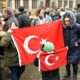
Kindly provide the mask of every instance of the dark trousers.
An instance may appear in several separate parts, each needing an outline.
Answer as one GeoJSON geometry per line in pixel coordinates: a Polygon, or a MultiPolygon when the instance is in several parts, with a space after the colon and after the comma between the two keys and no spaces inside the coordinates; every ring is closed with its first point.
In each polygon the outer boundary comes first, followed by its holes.
{"type": "Polygon", "coordinates": [[[22,67],[18,67],[18,71],[17,74],[18,80],[19,80],[22,74],[25,70],[25,66],[20,66],[22,67]]]}
{"type": "Polygon", "coordinates": [[[0,80],[2,80],[2,69],[0,67],[0,80]]]}
{"type": "Polygon", "coordinates": [[[14,66],[16,67],[9,67],[9,68],[11,72],[11,80],[19,80],[21,76],[25,69],[25,66],[20,66],[22,67],[18,66],[14,66]]]}
{"type": "MultiPolygon", "coordinates": [[[[73,75],[77,75],[78,71],[78,65],[79,64],[76,63],[72,64],[73,70],[73,75]]],[[[71,76],[70,64],[69,63],[66,67],[67,75],[70,76],[71,76]]]]}
{"type": "Polygon", "coordinates": [[[11,76],[11,80],[18,80],[17,75],[18,70],[18,66],[14,66],[16,67],[9,67],[11,74],[10,72],[11,76]]]}
{"type": "Polygon", "coordinates": [[[41,72],[42,76],[42,80],[60,80],[60,78],[59,69],[55,69],[57,70],[47,71],[43,71],[41,72]]]}

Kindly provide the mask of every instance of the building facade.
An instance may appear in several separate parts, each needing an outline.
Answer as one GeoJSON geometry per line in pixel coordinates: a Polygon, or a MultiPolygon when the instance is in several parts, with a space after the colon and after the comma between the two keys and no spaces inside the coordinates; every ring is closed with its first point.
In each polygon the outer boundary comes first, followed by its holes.
{"type": "Polygon", "coordinates": [[[71,8],[76,8],[77,2],[79,0],[2,0],[7,2],[7,6],[12,7],[14,9],[16,9],[20,7],[21,6],[23,6],[27,9],[36,9],[42,7],[47,7],[60,8],[60,7],[64,8],[65,6],[69,6],[71,8]]]}

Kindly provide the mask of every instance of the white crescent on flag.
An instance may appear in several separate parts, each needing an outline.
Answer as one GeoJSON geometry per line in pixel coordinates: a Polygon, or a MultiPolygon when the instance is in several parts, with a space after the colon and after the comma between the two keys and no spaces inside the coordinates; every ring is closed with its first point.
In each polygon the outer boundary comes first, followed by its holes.
{"type": "Polygon", "coordinates": [[[54,63],[49,63],[49,61],[48,61],[51,56],[55,56],[53,55],[48,55],[47,57],[46,55],[45,62],[46,64],[50,66],[56,64],[54,63]]]}
{"type": "Polygon", "coordinates": [[[35,51],[31,50],[28,46],[29,42],[32,38],[40,38],[38,37],[33,35],[28,37],[27,37],[24,42],[24,47],[26,51],[30,54],[34,54],[40,51],[40,50],[35,51]]]}

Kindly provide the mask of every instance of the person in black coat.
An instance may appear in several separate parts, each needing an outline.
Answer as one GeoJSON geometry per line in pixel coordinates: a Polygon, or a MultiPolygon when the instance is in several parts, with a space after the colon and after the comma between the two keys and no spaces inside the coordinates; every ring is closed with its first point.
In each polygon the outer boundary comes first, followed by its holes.
{"type": "MultiPolygon", "coordinates": [[[[25,12],[24,7],[19,7],[19,9],[18,9],[20,13],[17,17],[19,22],[19,28],[29,27],[30,25],[30,20],[28,16],[27,15],[26,10],[25,12]]],[[[18,74],[17,72],[18,76],[17,74],[18,79],[20,79],[20,77],[25,70],[25,65],[24,65],[20,67],[18,67],[18,74]]]]}
{"type": "Polygon", "coordinates": [[[73,71],[73,80],[77,80],[78,66],[79,59],[80,57],[79,58],[80,54],[80,47],[79,49],[80,41],[80,25],[74,22],[74,20],[72,20],[73,18],[72,19],[69,13],[65,13],[67,14],[64,14],[63,19],[63,30],[64,38],[65,46],[68,46],[69,50],[68,51],[67,58],[68,64],[66,66],[67,75],[65,77],[64,75],[64,80],[66,77],[67,80],[71,79],[71,73],[70,66],[72,63],[73,71]]]}
{"type": "Polygon", "coordinates": [[[30,20],[28,16],[27,15],[26,10],[25,12],[24,7],[21,7],[17,10],[19,10],[20,14],[18,14],[17,19],[18,17],[19,24],[19,28],[30,26],[30,20]]]}

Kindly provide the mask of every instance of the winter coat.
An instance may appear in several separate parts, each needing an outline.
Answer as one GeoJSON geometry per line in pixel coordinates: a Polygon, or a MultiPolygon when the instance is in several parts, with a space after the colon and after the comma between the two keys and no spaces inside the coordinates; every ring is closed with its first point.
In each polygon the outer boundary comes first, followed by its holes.
{"type": "Polygon", "coordinates": [[[16,49],[12,40],[11,35],[8,31],[6,34],[6,35],[1,38],[0,42],[0,46],[4,47],[4,65],[7,67],[18,66],[19,65],[18,62],[19,64],[18,59],[18,54],[16,49]]]}
{"type": "Polygon", "coordinates": [[[80,24],[80,12],[76,14],[76,22],[80,24]]]}
{"type": "Polygon", "coordinates": [[[75,23],[74,23],[69,27],[68,28],[63,25],[63,29],[64,37],[65,46],[68,46],[69,48],[67,56],[68,62],[68,64],[74,63],[78,63],[80,56],[79,58],[80,54],[80,47],[78,45],[76,48],[75,43],[76,41],[77,43],[80,39],[80,25],[75,23]]]}
{"type": "Polygon", "coordinates": [[[73,21],[74,23],[76,20],[76,18],[74,13],[70,10],[65,10],[64,14],[69,13],[71,17],[71,18],[73,21]]]}
{"type": "Polygon", "coordinates": [[[61,17],[59,14],[54,14],[56,15],[51,15],[52,19],[52,21],[58,20],[62,18],[61,17]]]}
{"type": "Polygon", "coordinates": [[[12,25],[13,22],[17,28],[18,26],[19,28],[19,23],[17,18],[14,16],[12,15],[8,17],[3,20],[10,25],[12,25]]]}
{"type": "Polygon", "coordinates": [[[45,22],[47,23],[52,21],[52,17],[51,16],[46,14],[44,17],[45,22]]]}
{"type": "Polygon", "coordinates": [[[17,18],[18,18],[19,22],[19,28],[30,26],[30,20],[28,16],[27,17],[26,12],[23,12],[19,14],[17,18]]]}

